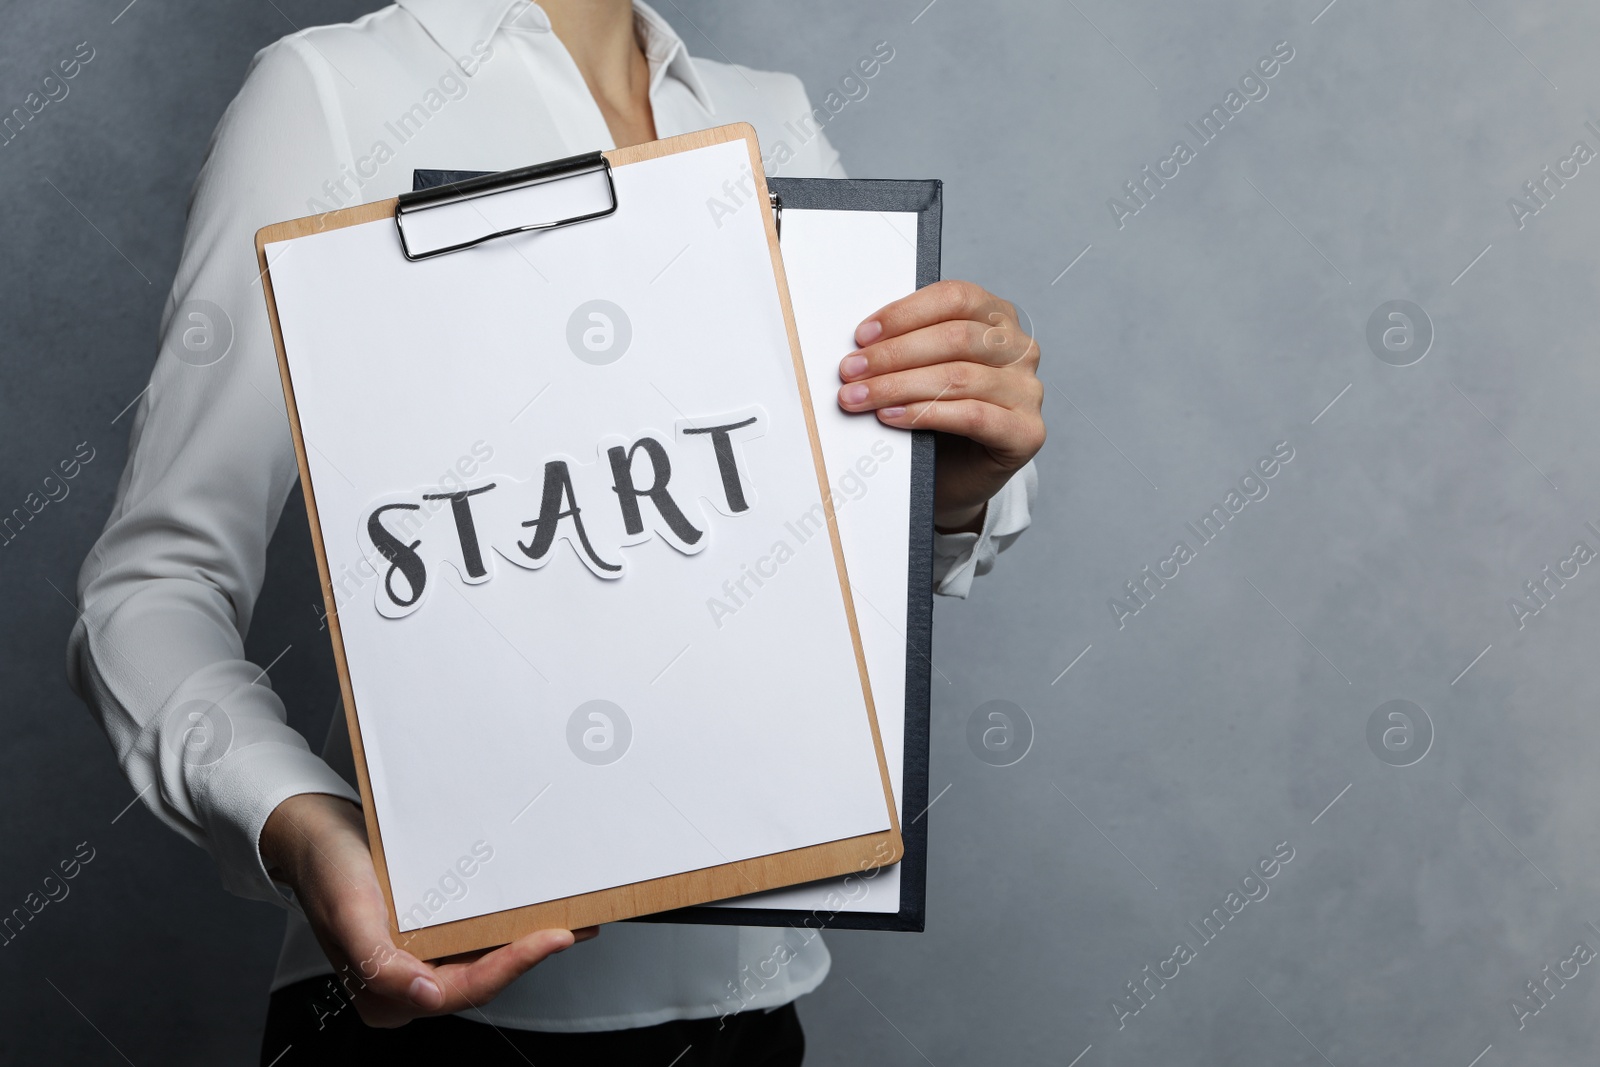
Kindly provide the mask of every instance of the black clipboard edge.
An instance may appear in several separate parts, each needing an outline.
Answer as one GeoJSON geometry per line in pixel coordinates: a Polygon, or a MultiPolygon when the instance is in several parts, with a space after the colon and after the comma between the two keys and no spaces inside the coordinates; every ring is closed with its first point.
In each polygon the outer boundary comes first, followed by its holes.
{"type": "MultiPolygon", "coordinates": [[[[931,713],[935,434],[926,430],[913,430],[907,590],[925,590],[927,595],[908,598],[905,634],[907,643],[906,696],[902,782],[901,829],[904,855],[899,865],[901,909],[896,913],[848,912],[821,913],[799,909],[696,906],[625,920],[631,922],[849,930],[886,930],[919,933],[925,931],[931,713]]],[[[942,184],[940,180],[790,178],[768,177],[768,186],[784,208],[918,213],[915,286],[920,289],[941,279],[942,184]]],[[[413,174],[413,190],[428,189],[480,177],[488,171],[415,170],[413,174]]]]}

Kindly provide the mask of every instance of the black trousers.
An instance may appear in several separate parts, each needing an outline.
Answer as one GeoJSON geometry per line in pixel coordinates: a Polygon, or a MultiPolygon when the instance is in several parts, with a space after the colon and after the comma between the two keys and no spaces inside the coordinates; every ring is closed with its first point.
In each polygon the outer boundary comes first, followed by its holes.
{"type": "Polygon", "coordinates": [[[804,1056],[804,1035],[793,1003],[768,1012],[753,1010],[725,1018],[676,1021],[643,1028],[585,1033],[561,1033],[499,1028],[453,1015],[419,1019],[397,1029],[368,1028],[352,1003],[330,997],[328,977],[320,977],[289,985],[271,994],[260,1058],[261,1067],[423,1062],[556,1067],[571,1065],[621,1067],[798,1067],[804,1056]]]}

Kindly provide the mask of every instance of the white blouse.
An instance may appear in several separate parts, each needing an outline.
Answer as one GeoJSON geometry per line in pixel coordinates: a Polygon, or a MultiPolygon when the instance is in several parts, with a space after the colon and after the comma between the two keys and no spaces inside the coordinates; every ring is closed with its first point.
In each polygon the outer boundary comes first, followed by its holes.
{"type": "MultiPolygon", "coordinates": [[[[287,907],[289,926],[273,987],[332,971],[290,894],[269,877],[257,847],[271,810],[292,794],[325,792],[359,803],[346,732],[337,714],[320,757],[287,722],[264,669],[246,660],[242,643],[263,581],[266,547],[298,477],[253,245],[255,231],[267,224],[395,195],[412,187],[412,169],[495,171],[613,146],[604,119],[542,9],[527,0],[401,0],[349,24],[303,30],[261,51],[212,139],[193,193],[181,259],[163,317],[161,350],[132,420],[130,452],[111,515],[79,578],[81,614],[68,647],[71,683],[98,716],[134,789],[158,818],[211,853],[230,892],[287,907]],[[226,715],[199,759],[189,736],[196,701],[214,702],[226,715]]],[[[830,966],[822,940],[793,930],[624,923],[538,966],[472,1018],[516,1028],[571,1031],[624,1028],[780,1006],[818,986],[830,966]]],[[[650,97],[660,137],[741,120],[755,125],[770,173],[842,177],[837,155],[821,131],[830,111],[813,109],[796,77],[691,58],[666,21],[643,4],[635,4],[651,69],[650,97]]],[[[983,533],[937,537],[938,591],[960,596],[1027,525],[1034,478],[1031,466],[990,503],[983,533]]]]}

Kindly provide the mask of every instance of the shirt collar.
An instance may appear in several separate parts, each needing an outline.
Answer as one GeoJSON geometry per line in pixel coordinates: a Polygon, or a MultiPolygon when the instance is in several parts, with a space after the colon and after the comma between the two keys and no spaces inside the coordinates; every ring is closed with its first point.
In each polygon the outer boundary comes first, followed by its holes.
{"type": "MultiPolygon", "coordinates": [[[[427,34],[469,74],[463,61],[473,55],[473,46],[488,42],[513,13],[524,21],[544,19],[544,15],[531,0],[396,0],[397,5],[415,18],[427,34]]],[[[662,78],[670,74],[686,86],[709,114],[716,113],[712,99],[681,38],[664,18],[646,4],[635,0],[634,11],[645,30],[647,55],[652,71],[651,91],[655,90],[662,78]]]]}
{"type": "Polygon", "coordinates": [[[644,27],[646,38],[646,54],[652,69],[651,90],[652,94],[663,77],[669,74],[681,81],[691,92],[708,114],[715,114],[714,103],[684,42],[667,21],[652,8],[639,0],[635,0],[633,5],[636,16],[644,27]]]}
{"type": "Polygon", "coordinates": [[[473,57],[472,45],[488,43],[512,9],[525,7],[529,0],[397,0],[397,5],[414,17],[428,35],[465,70],[468,65],[477,70],[477,63],[468,64],[463,61],[473,57]]]}

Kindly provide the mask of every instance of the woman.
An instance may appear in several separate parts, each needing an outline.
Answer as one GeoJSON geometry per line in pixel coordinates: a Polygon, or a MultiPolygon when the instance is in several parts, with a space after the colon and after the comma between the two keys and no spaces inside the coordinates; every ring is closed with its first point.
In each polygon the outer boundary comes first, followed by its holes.
{"type": "MultiPolygon", "coordinates": [[[[289,726],[261,668],[244,660],[243,640],[263,578],[265,548],[297,476],[252,245],[259,226],[403,192],[415,168],[491,171],[747,119],[768,146],[787,135],[790,158],[774,159],[783,174],[839,176],[837,156],[820,132],[797,146],[784,124],[812,114],[796,78],[691,59],[668,24],[646,6],[617,0],[405,0],[350,24],[303,31],[262,51],[218,128],[194,192],[183,254],[162,328],[166,342],[134,421],[130,454],[110,521],[79,576],[82,615],[69,647],[72,681],[100,718],[133,785],[161,819],[212,853],[231,892],[284,905],[291,913],[262,1048],[262,1063],[364,1062],[385,1053],[449,1052],[476,1062],[799,1063],[804,1045],[792,1001],[820,984],[830,962],[819,938],[793,949],[775,977],[737,985],[783,941],[784,931],[624,923],[558,961],[549,958],[598,931],[546,930],[472,957],[429,964],[393,947],[365,836],[345,729],[336,719],[320,759],[289,726]],[[224,743],[197,750],[185,743],[195,702],[222,708],[224,743]]],[[[1044,441],[1036,350],[1010,304],[974,285],[946,281],[881,309],[857,329],[858,352],[842,356],[839,404],[896,426],[941,430],[936,500],[938,590],[959,596],[1027,524],[1032,458],[1044,441]]]]}

